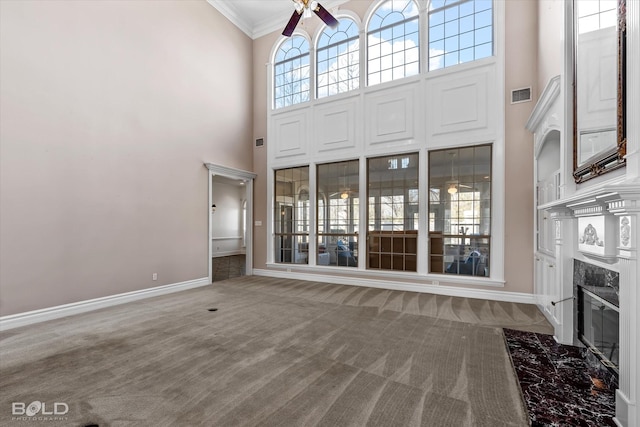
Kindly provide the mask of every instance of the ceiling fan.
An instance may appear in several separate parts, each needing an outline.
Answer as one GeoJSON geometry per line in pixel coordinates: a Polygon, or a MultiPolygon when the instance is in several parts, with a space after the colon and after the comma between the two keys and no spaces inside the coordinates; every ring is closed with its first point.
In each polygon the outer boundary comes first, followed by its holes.
{"type": "Polygon", "coordinates": [[[328,196],[331,198],[336,197],[334,196],[340,195],[340,198],[344,200],[349,198],[351,194],[351,190],[349,186],[347,184],[347,167],[345,164],[342,180],[342,184],[339,188],[341,189],[337,192],[332,193],[328,196]]]}
{"type": "Polygon", "coordinates": [[[448,187],[447,192],[452,195],[457,193],[459,188],[467,188],[472,189],[473,187],[459,183],[459,180],[454,178],[454,158],[456,155],[455,151],[451,153],[449,153],[451,157],[451,180],[446,181],[445,183],[448,187]]]}
{"type": "Polygon", "coordinates": [[[316,1],[304,0],[292,0],[295,4],[295,9],[282,34],[285,36],[290,37],[295,29],[299,21],[303,15],[306,18],[311,16],[311,11],[313,11],[325,24],[334,29],[339,23],[336,18],[331,15],[325,8],[316,1]]]}
{"type": "Polygon", "coordinates": [[[337,195],[340,195],[341,200],[342,199],[348,199],[351,193],[351,189],[349,187],[345,187],[344,189],[338,192],[332,193],[331,193],[329,197],[332,198],[337,195]]]}

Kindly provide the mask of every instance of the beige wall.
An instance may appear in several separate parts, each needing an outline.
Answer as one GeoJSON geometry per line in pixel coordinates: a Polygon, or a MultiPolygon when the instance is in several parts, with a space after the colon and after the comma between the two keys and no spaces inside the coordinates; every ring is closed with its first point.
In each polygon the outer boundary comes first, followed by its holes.
{"type": "MultiPolygon", "coordinates": [[[[504,291],[529,293],[533,291],[533,141],[531,134],[524,127],[534,106],[534,102],[511,105],[508,99],[505,114],[506,158],[506,218],[495,217],[493,221],[506,221],[505,272],[506,285],[504,291]]],[[[537,90],[537,1],[512,1],[506,3],[506,74],[505,91],[509,98],[511,89],[531,86],[534,95],[537,90]]],[[[269,55],[279,36],[279,32],[275,32],[254,41],[254,63],[258,65],[255,69],[254,128],[257,137],[266,135],[267,105],[266,93],[267,77],[265,63],[269,61],[269,55]]],[[[271,205],[266,200],[266,178],[262,175],[256,182],[255,218],[263,221],[263,227],[255,227],[254,266],[258,268],[266,268],[266,246],[271,243],[267,241],[266,208],[271,205]]],[[[354,0],[343,5],[339,8],[354,11],[363,20],[372,2],[354,0]]],[[[254,149],[254,162],[256,170],[260,175],[266,172],[266,149],[254,149]]],[[[318,20],[307,20],[305,29],[310,35],[314,36],[318,20]]]]}
{"type": "Polygon", "coordinates": [[[267,219],[267,209],[271,206],[271,202],[267,200],[267,147],[270,142],[267,137],[267,110],[268,106],[267,95],[267,65],[270,53],[280,34],[278,31],[253,41],[253,60],[254,66],[253,83],[254,87],[253,108],[253,125],[254,139],[264,138],[264,145],[259,147],[254,146],[253,162],[254,166],[254,172],[258,175],[254,181],[254,209],[253,254],[253,267],[259,269],[266,268],[267,248],[267,232],[268,228],[267,219]],[[261,223],[261,226],[256,226],[255,223],[261,223]]]}
{"type": "Polygon", "coordinates": [[[505,174],[506,178],[505,187],[506,196],[505,205],[506,214],[505,223],[505,268],[506,290],[531,293],[533,289],[534,210],[533,201],[534,190],[533,177],[533,135],[524,128],[535,105],[535,99],[531,102],[511,104],[511,90],[526,87],[532,87],[532,95],[538,94],[537,81],[537,2],[533,1],[506,1],[505,80],[506,109],[505,114],[505,145],[506,161],[505,174]]]}
{"type": "Polygon", "coordinates": [[[0,1],[0,84],[1,90],[0,121],[0,231],[0,315],[4,315],[206,277],[208,270],[208,173],[203,161],[252,171],[250,151],[252,134],[252,41],[204,1],[30,1],[0,1]],[[153,272],[158,273],[158,281],[151,281],[153,272]]]}
{"type": "Polygon", "coordinates": [[[550,80],[552,78],[563,73],[563,58],[564,42],[565,38],[564,33],[564,16],[565,0],[539,0],[537,13],[539,17],[538,24],[538,91],[535,95],[539,96],[550,80]]]}

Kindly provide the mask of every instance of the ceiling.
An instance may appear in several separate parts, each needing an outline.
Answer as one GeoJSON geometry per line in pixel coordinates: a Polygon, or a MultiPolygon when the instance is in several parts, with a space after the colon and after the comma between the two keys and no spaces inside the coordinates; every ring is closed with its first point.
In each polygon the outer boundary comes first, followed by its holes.
{"type": "MultiPolygon", "coordinates": [[[[250,37],[254,39],[258,38],[279,29],[283,29],[291,16],[295,8],[292,0],[206,0],[240,29],[250,37]]],[[[329,10],[347,2],[347,0],[323,0],[321,2],[324,7],[329,10]]]]}

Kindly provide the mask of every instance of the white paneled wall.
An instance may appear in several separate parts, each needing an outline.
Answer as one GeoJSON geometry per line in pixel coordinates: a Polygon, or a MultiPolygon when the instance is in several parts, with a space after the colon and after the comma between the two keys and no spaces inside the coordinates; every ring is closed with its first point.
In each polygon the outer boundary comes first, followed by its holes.
{"type": "Polygon", "coordinates": [[[298,110],[285,114],[274,117],[272,129],[273,134],[268,141],[278,141],[274,151],[269,149],[271,155],[275,158],[280,159],[288,159],[292,157],[308,157],[309,153],[308,146],[308,140],[312,140],[312,131],[311,122],[309,118],[310,113],[309,109],[303,109],[302,111],[298,110]]]}
{"type": "Polygon", "coordinates": [[[313,115],[313,119],[315,130],[313,137],[317,153],[323,153],[341,151],[359,148],[357,144],[360,139],[357,134],[359,129],[356,123],[356,113],[359,109],[360,100],[358,96],[341,100],[337,102],[330,102],[319,105],[314,109],[313,115]]]}
{"type": "Polygon", "coordinates": [[[388,154],[414,149],[476,144],[501,140],[501,132],[497,116],[502,100],[490,95],[498,92],[497,62],[494,57],[464,66],[454,72],[431,73],[354,91],[350,93],[308,102],[291,107],[270,111],[267,147],[270,165],[278,167],[320,160],[327,161],[358,157],[364,149],[367,153],[388,154]]]}
{"type": "Polygon", "coordinates": [[[383,144],[394,146],[398,143],[413,142],[416,135],[416,116],[420,117],[420,112],[416,107],[416,94],[421,89],[418,82],[408,85],[403,85],[390,90],[382,90],[366,94],[364,98],[366,120],[362,123],[365,128],[366,145],[371,146],[383,144]]]}

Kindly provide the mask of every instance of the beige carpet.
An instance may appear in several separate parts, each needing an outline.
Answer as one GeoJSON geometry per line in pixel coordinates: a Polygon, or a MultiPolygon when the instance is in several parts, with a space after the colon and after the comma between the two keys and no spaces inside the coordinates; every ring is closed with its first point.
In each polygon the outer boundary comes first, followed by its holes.
{"type": "Polygon", "coordinates": [[[3,332],[0,343],[0,425],[27,425],[25,421],[12,421],[12,402],[43,402],[49,411],[55,401],[68,404],[69,413],[41,425],[162,426],[524,426],[528,424],[500,327],[550,333],[551,329],[535,306],[310,282],[244,276],[205,287],[3,332]]]}

